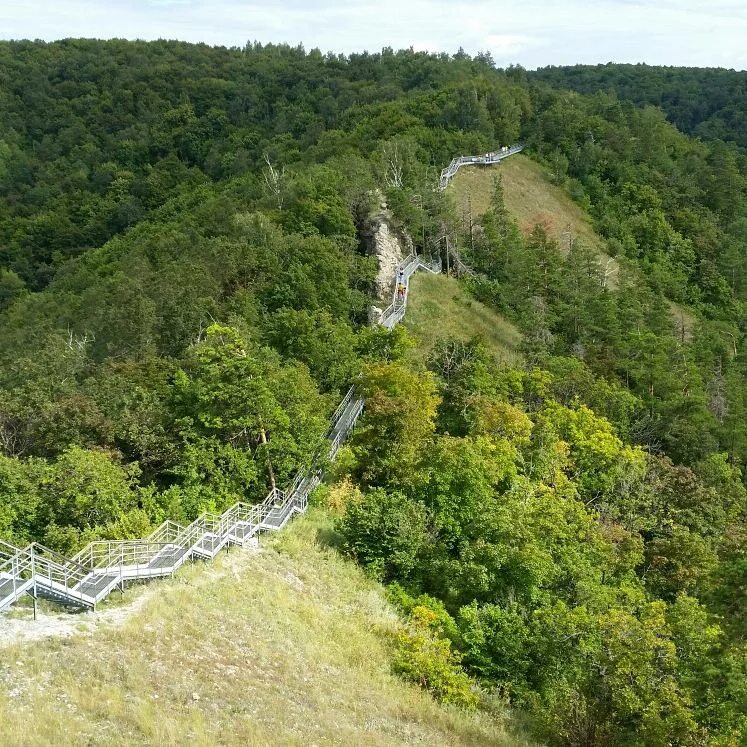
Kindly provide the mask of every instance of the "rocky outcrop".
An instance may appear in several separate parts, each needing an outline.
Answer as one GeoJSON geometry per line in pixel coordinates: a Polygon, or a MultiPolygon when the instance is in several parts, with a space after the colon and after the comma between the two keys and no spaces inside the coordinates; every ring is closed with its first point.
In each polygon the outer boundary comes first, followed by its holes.
{"type": "Polygon", "coordinates": [[[365,221],[361,233],[369,254],[376,257],[378,265],[378,271],[376,279],[376,288],[377,296],[388,305],[393,295],[397,268],[401,265],[403,259],[414,251],[412,241],[409,236],[395,228],[392,216],[387,207],[383,196],[378,195],[379,201],[378,205],[374,211],[365,221]]]}
{"type": "Polygon", "coordinates": [[[374,305],[370,305],[368,311],[368,325],[374,327],[381,324],[383,317],[384,309],[374,305]]]}

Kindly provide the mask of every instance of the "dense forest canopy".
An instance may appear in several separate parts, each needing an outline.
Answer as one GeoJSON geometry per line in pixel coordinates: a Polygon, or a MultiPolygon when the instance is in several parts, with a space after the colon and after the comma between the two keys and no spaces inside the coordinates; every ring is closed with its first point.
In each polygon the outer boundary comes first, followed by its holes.
{"type": "Polygon", "coordinates": [[[747,72],[714,68],[691,68],[607,63],[603,65],[582,65],[563,67],[544,67],[530,73],[531,77],[551,84],[555,87],[574,90],[583,93],[607,92],[639,105],[646,104],[661,108],[673,124],[683,132],[709,140],[718,139],[747,147],[747,72]]]}
{"type": "Polygon", "coordinates": [[[387,51],[343,57],[279,45],[226,49],[180,42],[0,42],[0,537],[18,543],[36,540],[66,552],[93,538],[139,537],[166,516],[183,520],[263,495],[273,481],[284,482],[316,453],[330,410],[353,381],[368,398],[360,430],[337,469],[352,485],[340,524],[341,546],[382,579],[421,632],[406,647],[400,670],[446,699],[472,708],[476,700],[459,666],[486,689],[526,711],[539,738],[554,744],[737,744],[747,722],[745,679],[745,466],[747,462],[747,163],[736,128],[712,141],[690,139],[653,106],[639,107],[597,87],[587,95],[554,88],[518,69],[495,70],[490,58],[387,51]],[[398,230],[409,230],[420,253],[438,252],[447,231],[476,274],[464,283],[473,295],[512,319],[523,332],[523,366],[498,366],[480,343],[445,340],[423,364],[406,333],[367,327],[376,268],[363,249],[365,222],[384,194],[398,230]],[[481,153],[517,140],[590,215],[619,271],[611,284],[598,254],[578,240],[559,248],[541,224],[523,235],[505,209],[500,178],[486,215],[464,224],[449,194],[435,192],[438,171],[456,154],[481,153]]]}
{"type": "MultiPolygon", "coordinates": [[[[210,179],[218,181],[259,169],[266,155],[285,164],[342,155],[352,150],[370,152],[379,140],[425,124],[470,131],[482,115],[482,137],[491,143],[498,133],[506,140],[518,137],[518,106],[523,105],[493,81],[491,99],[486,106],[449,104],[447,92],[454,87],[457,100],[471,95],[462,82],[481,66],[465,58],[457,66],[427,55],[408,53],[338,57],[286,47],[251,47],[241,51],[168,42],[143,43],[69,40],[53,44],[22,42],[0,44],[0,174],[2,178],[3,211],[0,219],[4,263],[36,289],[50,281],[56,264],[127,229],[177,193],[210,179]],[[504,132],[495,133],[500,121],[504,132]],[[404,96],[413,93],[405,107],[404,96]]],[[[430,136],[433,164],[448,159],[464,133],[458,131],[444,142],[430,136]]],[[[465,145],[477,146],[474,133],[465,145]]]]}

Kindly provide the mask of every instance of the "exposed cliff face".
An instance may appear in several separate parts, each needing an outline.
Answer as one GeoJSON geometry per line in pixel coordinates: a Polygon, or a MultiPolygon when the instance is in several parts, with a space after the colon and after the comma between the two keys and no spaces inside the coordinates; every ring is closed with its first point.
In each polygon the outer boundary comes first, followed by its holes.
{"type": "Polygon", "coordinates": [[[377,296],[388,305],[392,297],[397,268],[401,265],[403,259],[413,251],[413,243],[409,236],[394,228],[394,222],[383,197],[379,195],[379,205],[366,221],[362,230],[362,235],[366,244],[368,253],[377,258],[378,270],[376,281],[377,296]]]}

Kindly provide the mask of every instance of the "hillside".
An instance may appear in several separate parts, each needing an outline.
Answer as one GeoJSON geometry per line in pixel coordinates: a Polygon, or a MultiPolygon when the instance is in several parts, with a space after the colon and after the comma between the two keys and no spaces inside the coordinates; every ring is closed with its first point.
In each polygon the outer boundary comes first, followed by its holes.
{"type": "Polygon", "coordinates": [[[460,215],[467,216],[472,211],[473,219],[483,214],[489,207],[495,177],[501,175],[503,183],[505,205],[523,233],[527,236],[536,224],[544,225],[550,237],[556,240],[562,249],[568,246],[569,235],[603,255],[605,266],[609,262],[610,279],[613,284],[619,272],[618,264],[604,253],[604,241],[595,230],[588,215],[564,190],[551,182],[550,175],[544,167],[524,154],[519,154],[501,162],[498,167],[484,168],[473,167],[460,169],[453,181],[450,190],[454,195],[460,215]]]}
{"type": "Polygon", "coordinates": [[[317,509],[263,543],[259,551],[232,551],[208,566],[198,564],[182,570],[173,581],[127,591],[125,600],[138,608],[119,625],[99,626],[91,631],[3,648],[0,669],[0,745],[67,745],[216,744],[505,745],[516,744],[499,721],[484,714],[472,715],[436,704],[429,695],[391,675],[390,636],[402,625],[383,596],[383,587],[367,579],[355,564],[345,560],[319,540],[331,533],[329,515],[317,509]]]}
{"type": "Polygon", "coordinates": [[[497,361],[516,363],[520,359],[516,351],[520,340],[520,333],[513,324],[490,308],[471,298],[457,280],[445,276],[422,273],[414,276],[411,282],[411,293],[404,325],[419,342],[418,353],[425,358],[439,341],[451,338],[466,341],[476,336],[486,345],[497,361]]]}
{"type": "MultiPolygon", "coordinates": [[[[453,180],[449,191],[454,195],[460,215],[468,216],[471,208],[474,217],[482,215],[489,206],[495,177],[500,174],[503,181],[505,206],[524,234],[528,235],[536,224],[542,225],[562,249],[567,248],[569,236],[598,252],[603,270],[610,287],[617,287],[620,269],[618,262],[606,253],[604,240],[594,229],[590,216],[560,187],[552,183],[549,172],[540,164],[521,153],[502,162],[499,167],[486,169],[474,167],[461,169],[453,180]]],[[[684,337],[689,339],[697,321],[695,315],[684,306],[670,301],[673,320],[684,337]]]]}
{"type": "Polygon", "coordinates": [[[502,176],[506,206],[524,232],[529,233],[535,224],[540,223],[546,226],[550,234],[562,245],[567,245],[569,225],[572,235],[601,251],[604,243],[593,227],[588,216],[579,205],[575,203],[563,189],[551,183],[550,176],[546,169],[526,155],[518,154],[500,163],[497,167],[485,168],[474,167],[462,168],[452,181],[451,190],[455,196],[460,214],[469,214],[470,204],[474,216],[478,216],[484,213],[489,206],[495,176],[502,176]]]}
{"type": "MultiPolygon", "coordinates": [[[[351,488],[340,508],[335,547],[383,585],[403,624],[387,662],[392,611],[366,613],[381,589],[360,576],[339,578],[311,547],[294,556],[294,533],[238,566],[228,553],[217,568],[188,568],[132,612],[115,604],[78,634],[8,651],[3,727],[20,742],[60,742],[64,716],[87,741],[327,741],[340,732],[346,742],[481,742],[484,731],[429,704],[413,711],[410,688],[380,694],[392,668],[453,707],[475,707],[477,685],[522,715],[535,740],[553,746],[740,744],[747,724],[744,581],[747,514],[747,161],[736,146],[687,137],[654,108],[537,85],[519,69],[497,70],[488,57],[387,50],[346,56],[260,42],[230,49],[174,42],[0,42],[0,539],[5,598],[34,589],[28,566],[45,565],[48,595],[86,590],[118,581],[96,558],[105,557],[139,576],[142,541],[167,520],[194,527],[183,534],[166,523],[156,569],[199,535],[206,556],[234,529],[213,517],[236,505],[271,528],[306,498],[295,478],[344,432],[328,426],[333,410],[353,385],[363,413],[334,470],[351,488]],[[368,325],[377,276],[367,219],[385,199],[393,229],[413,237],[408,250],[428,257],[448,235],[476,274],[462,285],[445,278],[414,278],[409,325],[422,346],[414,355],[407,335],[368,325]],[[504,164],[505,186],[473,232],[434,184],[438,169],[459,154],[481,153],[520,139],[529,155],[504,164]],[[699,315],[693,335],[681,334],[668,312],[673,300],[699,315]],[[605,282],[602,248],[620,263],[618,283],[605,282]],[[56,552],[86,561],[51,564],[56,552]],[[477,333],[487,344],[460,344],[477,333]],[[272,582],[254,589],[256,574],[272,582]]],[[[478,180],[469,203],[487,198],[494,170],[460,177],[478,180]]]]}

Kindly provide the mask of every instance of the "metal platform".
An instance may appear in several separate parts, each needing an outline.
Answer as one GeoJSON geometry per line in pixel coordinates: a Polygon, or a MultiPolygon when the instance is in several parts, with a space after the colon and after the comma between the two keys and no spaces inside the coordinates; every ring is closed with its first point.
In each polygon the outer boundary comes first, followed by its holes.
{"type": "Polygon", "coordinates": [[[488,153],[477,156],[463,156],[454,158],[446,168],[442,170],[440,176],[438,190],[443,191],[447,188],[451,180],[462,166],[487,166],[499,163],[506,158],[522,151],[524,146],[521,144],[516,144],[504,150],[488,153]]]}

